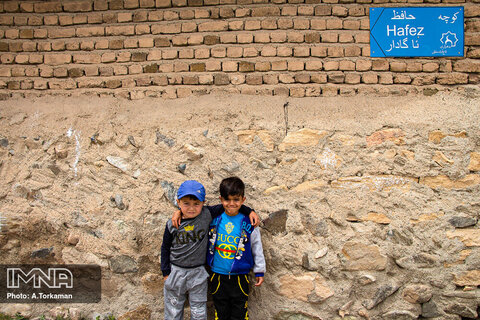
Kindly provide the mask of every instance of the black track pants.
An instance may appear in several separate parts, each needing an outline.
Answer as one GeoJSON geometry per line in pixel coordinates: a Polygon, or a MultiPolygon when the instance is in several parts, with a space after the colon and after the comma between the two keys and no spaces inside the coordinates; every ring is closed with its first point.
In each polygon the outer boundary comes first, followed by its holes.
{"type": "Polygon", "coordinates": [[[249,283],[247,275],[234,275],[230,276],[226,275],[222,275],[214,273],[210,278],[210,289],[214,300],[216,320],[248,320],[248,305],[249,283]]]}

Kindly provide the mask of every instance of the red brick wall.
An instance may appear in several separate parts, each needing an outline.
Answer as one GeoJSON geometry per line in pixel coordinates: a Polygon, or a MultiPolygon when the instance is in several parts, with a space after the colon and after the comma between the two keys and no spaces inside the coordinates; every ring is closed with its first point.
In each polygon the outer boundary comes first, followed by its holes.
{"type": "Polygon", "coordinates": [[[78,95],[87,93],[113,95],[135,99],[149,96],[173,98],[219,91],[254,94],[287,95],[296,97],[313,96],[354,95],[358,93],[403,94],[414,92],[433,93],[440,90],[476,85],[480,82],[480,0],[400,0],[396,1],[380,0],[99,0],[65,1],[0,1],[0,93],[2,98],[50,94],[78,95]],[[369,52],[369,8],[377,6],[450,6],[465,7],[465,58],[371,58],[369,52]]]}

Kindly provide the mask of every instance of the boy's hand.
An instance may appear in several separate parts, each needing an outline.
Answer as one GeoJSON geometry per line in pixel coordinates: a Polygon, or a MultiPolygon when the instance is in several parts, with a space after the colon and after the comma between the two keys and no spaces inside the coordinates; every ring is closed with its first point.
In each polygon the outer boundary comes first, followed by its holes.
{"type": "Polygon", "coordinates": [[[256,281],[255,286],[261,286],[264,281],[264,277],[256,277],[256,281]]]}
{"type": "Polygon", "coordinates": [[[168,277],[168,275],[163,277],[164,281],[166,281],[168,277]]]}
{"type": "Polygon", "coordinates": [[[256,212],[255,211],[251,211],[250,215],[249,213],[249,218],[251,223],[254,227],[258,227],[260,223],[260,219],[256,212]]]}
{"type": "Polygon", "coordinates": [[[172,217],[172,223],[174,227],[178,229],[179,226],[181,222],[181,212],[182,211],[179,210],[175,211],[172,217]]]}

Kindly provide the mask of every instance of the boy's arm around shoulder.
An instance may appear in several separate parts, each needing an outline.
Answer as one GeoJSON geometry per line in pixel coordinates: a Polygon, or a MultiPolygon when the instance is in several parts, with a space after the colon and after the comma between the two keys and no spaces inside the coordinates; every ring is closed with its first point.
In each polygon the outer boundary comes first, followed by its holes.
{"type": "Polygon", "coordinates": [[[168,223],[167,222],[165,229],[163,237],[163,239],[161,247],[161,267],[162,273],[164,277],[168,277],[171,271],[170,252],[174,237],[173,236],[169,229],[168,223]]]}
{"type": "MultiPolygon", "coordinates": [[[[260,219],[256,212],[251,208],[247,206],[243,205],[240,208],[239,212],[244,215],[249,217],[250,219],[250,223],[255,227],[257,227],[260,223],[260,219]]],[[[210,212],[211,214],[213,219],[219,216],[225,211],[222,204],[218,204],[218,205],[211,206],[207,206],[207,208],[210,212]]]]}
{"type": "Polygon", "coordinates": [[[263,250],[263,246],[261,240],[260,228],[255,228],[250,237],[252,254],[253,255],[254,263],[253,271],[257,280],[255,286],[259,286],[263,283],[264,279],[264,275],[266,270],[266,264],[264,255],[263,250]]]}

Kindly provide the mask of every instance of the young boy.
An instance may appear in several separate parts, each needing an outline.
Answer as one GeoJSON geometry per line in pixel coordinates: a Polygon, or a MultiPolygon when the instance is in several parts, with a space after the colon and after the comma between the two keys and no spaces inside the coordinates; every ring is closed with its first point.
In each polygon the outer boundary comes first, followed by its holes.
{"type": "Polygon", "coordinates": [[[216,320],[233,320],[248,319],[248,306],[249,282],[247,276],[252,268],[255,274],[256,280],[255,286],[259,286],[264,282],[265,262],[259,229],[253,227],[244,215],[239,215],[239,211],[245,200],[245,186],[241,179],[233,177],[222,180],[220,186],[220,199],[225,211],[210,224],[209,239],[209,246],[207,254],[207,262],[214,273],[210,279],[211,289],[215,307],[216,320]]]}
{"type": "MultiPolygon", "coordinates": [[[[161,268],[165,279],[164,290],[165,320],[172,320],[183,319],[184,304],[188,294],[192,320],[207,320],[206,308],[208,284],[208,274],[205,269],[205,261],[208,239],[207,235],[209,225],[212,219],[223,212],[222,205],[204,207],[205,195],[205,188],[198,181],[190,180],[182,183],[177,192],[177,197],[182,219],[178,228],[174,227],[172,221],[168,221],[165,229],[161,251],[161,268]]],[[[251,211],[253,220],[258,220],[258,216],[248,207],[243,206],[241,212],[248,215],[251,211]]]]}

